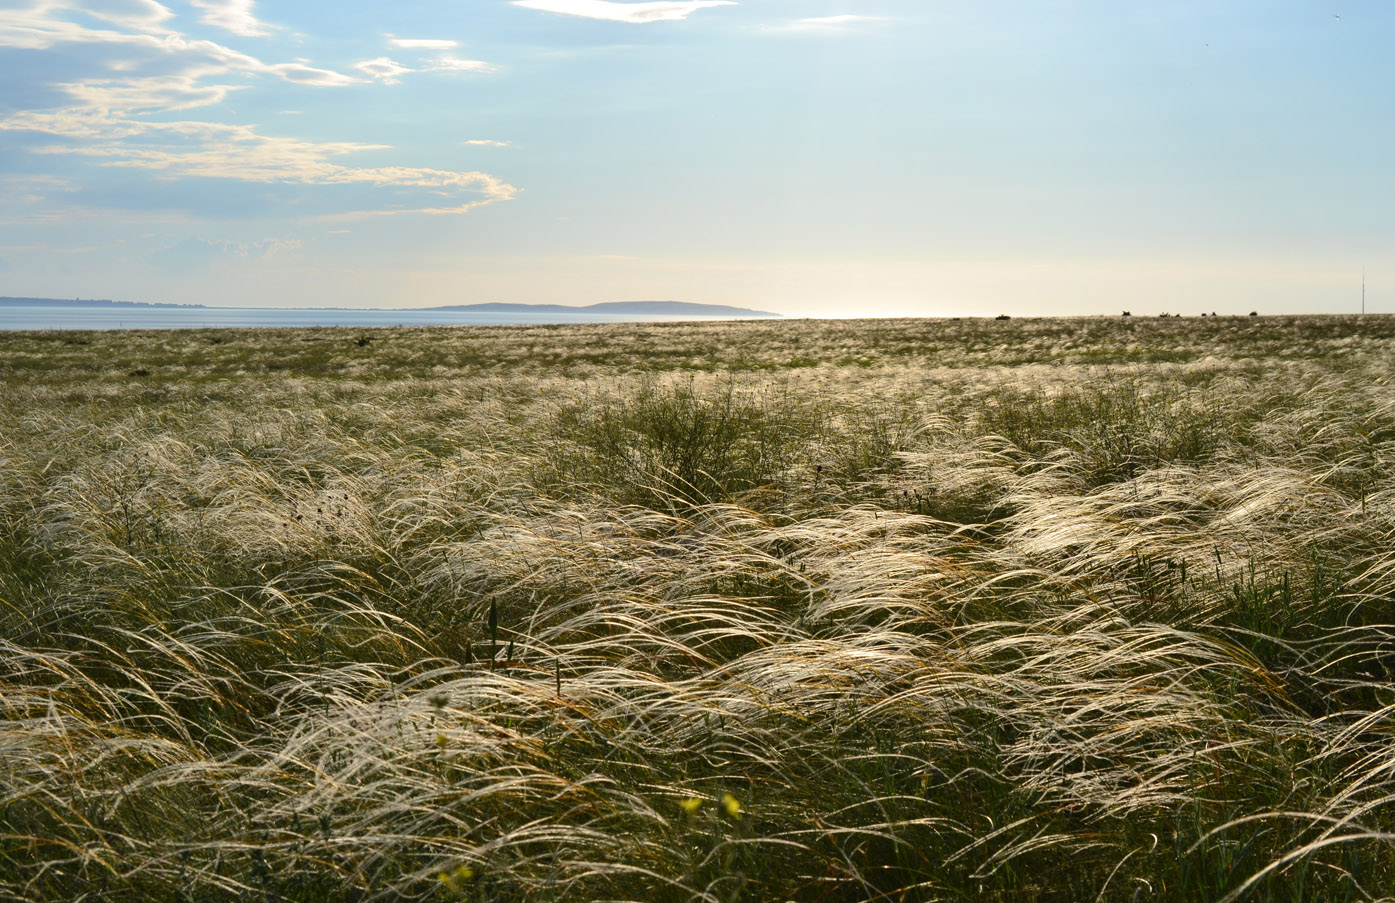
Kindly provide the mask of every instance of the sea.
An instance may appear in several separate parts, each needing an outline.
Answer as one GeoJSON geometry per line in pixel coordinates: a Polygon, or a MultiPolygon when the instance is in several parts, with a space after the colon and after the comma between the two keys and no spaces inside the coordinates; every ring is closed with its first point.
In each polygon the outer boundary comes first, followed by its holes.
{"type": "Polygon", "coordinates": [[[29,305],[0,305],[0,331],[35,330],[77,330],[328,327],[539,325],[572,323],[677,322],[725,318],[682,316],[520,312],[425,310],[275,308],[88,306],[29,305]]]}

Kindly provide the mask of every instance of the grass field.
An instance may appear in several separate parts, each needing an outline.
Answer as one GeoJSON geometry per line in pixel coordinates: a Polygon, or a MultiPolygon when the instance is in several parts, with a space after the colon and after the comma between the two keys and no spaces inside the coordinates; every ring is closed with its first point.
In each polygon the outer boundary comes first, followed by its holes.
{"type": "Polygon", "coordinates": [[[0,333],[0,900],[1138,901],[1395,899],[1395,497],[1395,317],[818,321],[450,329],[0,333]]]}

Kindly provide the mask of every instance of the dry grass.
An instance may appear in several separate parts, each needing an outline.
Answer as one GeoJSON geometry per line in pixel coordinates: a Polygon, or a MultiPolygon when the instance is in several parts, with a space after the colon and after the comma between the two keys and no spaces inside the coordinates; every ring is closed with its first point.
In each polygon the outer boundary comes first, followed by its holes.
{"type": "Polygon", "coordinates": [[[381,331],[364,347],[352,331],[134,333],[0,335],[0,418],[0,898],[210,900],[1376,900],[1395,883],[1395,387],[1386,380],[1395,326],[1382,318],[1259,320],[867,322],[381,331]]]}

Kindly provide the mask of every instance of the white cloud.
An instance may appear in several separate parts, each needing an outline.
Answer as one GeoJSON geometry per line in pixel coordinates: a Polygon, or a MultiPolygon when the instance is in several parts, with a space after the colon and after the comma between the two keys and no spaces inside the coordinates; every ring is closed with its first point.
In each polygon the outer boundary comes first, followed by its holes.
{"type": "Polygon", "coordinates": [[[682,20],[697,10],[710,7],[737,5],[733,0],[650,0],[646,2],[617,2],[613,0],[513,0],[514,5],[542,11],[595,19],[635,24],[662,21],[682,20]]]}
{"type": "Polygon", "coordinates": [[[85,9],[80,3],[55,1],[44,4],[37,3],[26,9],[7,10],[0,18],[0,45],[22,49],[45,50],[62,43],[106,44],[132,44],[155,48],[160,46],[162,38],[175,34],[161,24],[172,15],[167,8],[155,3],[137,4],[132,8],[123,10],[116,4],[94,4],[92,9],[85,9]],[[113,31],[65,18],[67,14],[85,16],[129,31],[113,31]]]}
{"type": "Polygon", "coordinates": [[[497,71],[497,67],[492,64],[483,61],[460,59],[448,55],[435,58],[426,69],[434,71],[459,71],[484,73],[497,71]]]}
{"type": "Polygon", "coordinates": [[[120,27],[152,31],[163,31],[161,24],[175,15],[166,7],[153,0],[93,0],[83,3],[62,3],[44,4],[50,8],[67,8],[120,27]]]}
{"type": "Polygon", "coordinates": [[[407,213],[457,214],[485,204],[512,199],[517,189],[489,174],[399,166],[356,167],[337,164],[333,158],[365,150],[384,150],[389,146],[338,142],[316,142],[262,135],[247,126],[191,121],[180,122],[108,121],[105,128],[94,127],[95,115],[67,116],[60,114],[31,114],[21,120],[0,120],[0,129],[39,131],[62,137],[96,139],[83,146],[57,145],[35,149],[36,153],[69,155],[94,158],[107,166],[158,172],[163,177],[230,179],[263,183],[294,183],[323,186],[361,185],[394,189],[419,189],[431,198],[449,197],[458,203],[432,203],[346,213],[336,216],[356,218],[407,213]]]}
{"type": "MultiPolygon", "coordinates": [[[[166,27],[170,10],[151,0],[33,0],[26,8],[0,13],[0,45],[41,50],[67,45],[81,50],[64,55],[72,80],[44,86],[67,96],[63,103],[0,114],[0,131],[37,133],[55,139],[48,146],[31,148],[31,153],[89,160],[96,165],[148,172],[162,181],[185,179],[233,180],[247,183],[318,186],[305,214],[357,217],[406,213],[453,214],[513,197],[517,189],[487,173],[402,166],[357,167],[342,160],[345,156],[386,146],[263,135],[255,126],[205,121],[178,115],[218,105],[236,91],[250,89],[256,77],[273,77],[304,86],[339,86],[361,83],[364,79],[312,65],[307,59],[272,64],[212,41],[191,39],[166,27]]],[[[364,76],[390,82],[412,69],[384,56],[355,66],[364,76]]],[[[211,13],[251,15],[252,3],[206,1],[197,5],[211,13]]],[[[430,68],[485,71],[489,64],[446,57],[429,64],[430,68]]],[[[85,213],[81,207],[70,206],[58,211],[49,203],[45,210],[70,220],[85,213]]],[[[270,204],[287,193],[279,189],[265,192],[270,204]]],[[[75,203],[82,203],[84,179],[72,194],[75,203]]],[[[26,178],[32,187],[42,175],[26,178]]],[[[132,208],[130,216],[148,215],[132,208]]]]}
{"type": "Polygon", "coordinates": [[[192,6],[205,11],[200,22],[224,29],[236,35],[248,37],[260,37],[270,34],[270,29],[253,15],[254,0],[190,0],[192,6]]]}
{"type": "Polygon", "coordinates": [[[511,146],[511,142],[489,139],[470,139],[461,143],[470,146],[482,146],[503,148],[511,146]]]}
{"type": "Polygon", "coordinates": [[[387,57],[380,57],[373,59],[354,64],[353,68],[372,78],[383,81],[388,84],[396,84],[399,80],[401,75],[415,71],[387,57]]]}
{"type": "Polygon", "coordinates": [[[389,44],[395,48],[414,50],[450,50],[458,47],[458,41],[441,39],[415,39],[389,38],[389,44]]]}
{"type": "Polygon", "coordinates": [[[228,94],[245,86],[201,83],[197,69],[160,76],[137,77],[118,79],[95,79],[54,86],[62,89],[80,105],[71,109],[75,113],[80,110],[119,110],[132,113],[149,112],[177,112],[222,102],[228,94]]]}
{"type": "Polygon", "coordinates": [[[228,72],[270,74],[294,83],[315,86],[341,86],[357,82],[353,77],[309,65],[305,60],[271,64],[213,41],[192,39],[161,26],[169,11],[159,4],[134,0],[129,4],[97,4],[93,13],[68,0],[53,1],[0,15],[0,45],[31,50],[48,50],[63,44],[104,45],[114,50],[124,48],[132,54],[131,58],[108,61],[106,69],[117,72],[130,71],[155,59],[174,62],[197,79],[228,72]],[[93,28],[63,16],[78,13],[88,14],[130,30],[122,31],[93,28]]]}
{"type": "Polygon", "coordinates": [[[866,16],[850,14],[842,14],[830,16],[805,18],[774,26],[767,26],[764,30],[794,32],[829,32],[844,31],[855,26],[880,21],[880,17],[866,16]]]}
{"type": "Polygon", "coordinates": [[[799,20],[799,24],[815,26],[840,26],[865,21],[871,21],[872,17],[849,14],[808,18],[799,20]]]}
{"type": "Polygon", "coordinates": [[[338,87],[353,84],[358,80],[345,74],[310,66],[302,62],[275,64],[260,64],[256,70],[273,74],[287,81],[297,84],[318,87],[338,87]]]}

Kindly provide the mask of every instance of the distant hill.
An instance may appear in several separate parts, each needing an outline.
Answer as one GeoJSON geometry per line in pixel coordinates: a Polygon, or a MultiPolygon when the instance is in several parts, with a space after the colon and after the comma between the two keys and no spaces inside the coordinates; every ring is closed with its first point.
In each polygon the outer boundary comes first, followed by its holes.
{"type": "Polygon", "coordinates": [[[424,309],[469,312],[514,313],[542,313],[656,316],[729,317],[738,318],[779,318],[781,314],[732,306],[672,301],[648,301],[644,302],[606,302],[580,306],[554,304],[492,303],[438,306],[424,309]]]}

